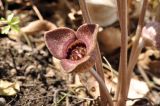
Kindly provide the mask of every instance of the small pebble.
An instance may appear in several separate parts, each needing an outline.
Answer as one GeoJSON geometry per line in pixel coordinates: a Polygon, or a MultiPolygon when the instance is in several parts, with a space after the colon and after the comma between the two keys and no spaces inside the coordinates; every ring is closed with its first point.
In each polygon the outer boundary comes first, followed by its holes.
{"type": "Polygon", "coordinates": [[[5,106],[6,104],[6,100],[2,97],[0,97],[0,106],[5,106]]]}
{"type": "Polygon", "coordinates": [[[10,72],[12,76],[16,75],[17,72],[16,69],[11,69],[10,72]]]}
{"type": "Polygon", "coordinates": [[[42,95],[46,95],[47,91],[43,88],[41,88],[40,91],[42,95]]]}

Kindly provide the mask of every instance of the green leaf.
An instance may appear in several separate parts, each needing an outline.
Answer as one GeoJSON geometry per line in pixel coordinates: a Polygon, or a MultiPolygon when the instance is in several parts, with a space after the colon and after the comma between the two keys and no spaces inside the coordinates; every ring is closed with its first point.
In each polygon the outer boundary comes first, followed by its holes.
{"type": "Polygon", "coordinates": [[[12,25],[11,27],[11,31],[12,30],[16,32],[19,32],[20,30],[19,26],[17,25],[12,25]]]}
{"type": "Polygon", "coordinates": [[[14,25],[19,24],[19,22],[20,22],[18,17],[14,17],[11,21],[11,24],[14,25]]]}
{"type": "Polygon", "coordinates": [[[13,13],[9,15],[8,14],[7,21],[10,22],[11,22],[12,18],[13,20],[14,14],[13,13]]]}
{"type": "Polygon", "coordinates": [[[10,30],[12,30],[16,32],[19,32],[20,30],[19,25],[18,25],[20,21],[19,22],[19,18],[14,16],[14,14],[9,14],[11,15],[8,15],[7,19],[3,18],[0,19],[1,22],[6,22],[6,25],[8,25],[1,28],[1,32],[0,33],[4,34],[8,34],[10,30]]]}
{"type": "Polygon", "coordinates": [[[1,16],[0,21],[6,21],[6,19],[2,17],[1,16]]]}
{"type": "Polygon", "coordinates": [[[8,34],[9,31],[11,27],[9,26],[4,26],[6,27],[2,27],[2,32],[0,33],[4,34],[8,34]]]}

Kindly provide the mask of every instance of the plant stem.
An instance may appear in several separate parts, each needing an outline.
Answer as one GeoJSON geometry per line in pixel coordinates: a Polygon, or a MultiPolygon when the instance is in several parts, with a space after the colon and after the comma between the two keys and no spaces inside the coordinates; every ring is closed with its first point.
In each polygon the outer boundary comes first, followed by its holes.
{"type": "Polygon", "coordinates": [[[158,5],[156,10],[156,14],[155,21],[160,22],[160,2],[159,0],[158,5]]]}
{"type": "MultiPolygon", "coordinates": [[[[103,90],[104,91],[106,91],[102,93],[106,93],[104,94],[107,95],[109,106],[113,106],[113,102],[111,97],[110,96],[109,92],[103,80],[97,72],[92,68],[91,70],[90,68],[90,72],[98,82],[99,84],[103,90]]],[[[104,104],[105,106],[107,105],[105,104],[104,104]]]]}
{"type": "Polygon", "coordinates": [[[91,23],[91,20],[88,9],[87,10],[87,6],[85,0],[79,0],[80,7],[82,12],[83,18],[86,23],[91,23]]]}
{"type": "Polygon", "coordinates": [[[144,42],[142,37],[139,41],[138,45],[135,51],[134,52],[132,63],[128,65],[128,77],[127,82],[128,80],[127,85],[128,85],[127,92],[128,94],[130,82],[132,74],[132,72],[137,62],[138,58],[138,57],[144,46],[144,42]]]}
{"type": "Polygon", "coordinates": [[[136,62],[139,54],[139,52],[135,52],[138,50],[139,44],[139,40],[141,36],[142,29],[144,22],[144,18],[145,14],[148,4],[148,0],[143,0],[143,4],[139,19],[138,26],[137,25],[136,35],[134,36],[136,36],[135,40],[133,44],[133,46],[131,50],[130,59],[129,57],[128,72],[128,78],[127,82],[128,80],[127,85],[128,86],[127,93],[128,93],[130,83],[131,77],[132,72],[136,63],[133,62],[136,60],[136,62]]]}
{"type": "Polygon", "coordinates": [[[120,0],[117,0],[117,5],[119,18],[120,28],[122,26],[121,23],[120,19],[121,19],[122,16],[121,11],[121,4],[120,6],[121,2],[120,0]]]}
{"type": "Polygon", "coordinates": [[[116,106],[125,106],[126,104],[126,97],[127,93],[126,95],[127,83],[127,74],[128,76],[127,69],[127,50],[128,40],[127,42],[128,36],[128,17],[127,0],[122,0],[117,2],[119,7],[120,12],[119,15],[120,19],[121,31],[122,35],[121,36],[121,47],[120,58],[119,71],[118,82],[119,80],[117,89],[118,95],[117,93],[118,97],[117,95],[118,98],[118,101],[116,106]]]}
{"type": "MultiPolygon", "coordinates": [[[[135,66],[138,59],[138,57],[141,51],[144,46],[144,42],[143,39],[140,39],[139,43],[137,44],[139,44],[135,51],[135,55],[134,53],[133,58],[134,58],[131,65],[130,63],[128,66],[128,74],[129,72],[128,76],[128,80],[130,80],[131,76],[132,75],[131,70],[133,70],[135,66]]],[[[128,83],[129,83],[129,82],[128,81],[128,83]]]]}
{"type": "Polygon", "coordinates": [[[129,60],[129,64],[130,64],[133,58],[133,55],[135,50],[138,45],[139,40],[141,36],[142,29],[144,22],[145,11],[146,11],[148,3],[148,0],[143,0],[143,4],[142,9],[140,15],[138,24],[135,36],[136,36],[135,41],[134,41],[130,56],[129,60]]]}
{"type": "MultiPolygon", "coordinates": [[[[120,8],[121,4],[120,6],[121,3],[120,2],[122,1],[118,0],[117,1],[118,12],[119,18],[119,23],[121,28],[122,24],[120,20],[122,19],[121,15],[122,17],[121,10],[121,6],[120,8]]],[[[120,78],[121,80],[120,76],[121,77],[119,74],[117,87],[116,91],[115,98],[113,99],[118,100],[119,93],[120,89],[120,84],[118,83],[122,83],[121,82],[120,78]]],[[[115,104],[116,106],[116,101],[115,104]]],[[[119,66],[119,68],[120,68],[120,67],[119,66]]]]}
{"type": "Polygon", "coordinates": [[[3,9],[4,13],[4,16],[6,19],[7,15],[8,5],[8,1],[6,0],[4,0],[4,5],[3,3],[4,7],[4,11],[3,9]]]}
{"type": "MultiPolygon", "coordinates": [[[[96,70],[103,80],[104,84],[105,82],[104,74],[103,70],[101,56],[99,49],[99,46],[97,41],[96,44],[96,54],[97,58],[96,56],[96,62],[95,67],[96,65],[96,70]]],[[[105,95],[104,91],[105,92],[103,89],[103,87],[99,86],[100,88],[101,102],[101,106],[106,106],[108,100],[108,103],[110,99],[112,97],[108,95],[105,95]],[[109,98],[107,97],[111,97],[109,98]]],[[[110,104],[109,106],[113,106],[113,103],[112,105],[109,103],[110,104]]]]}
{"type": "MultiPolygon", "coordinates": [[[[98,42],[96,42],[96,55],[97,53],[96,58],[96,70],[104,82],[105,84],[104,78],[104,74],[102,64],[101,56],[99,48],[98,42]]],[[[108,94],[110,93],[103,93],[105,92],[102,86],[99,86],[100,88],[101,104],[101,106],[106,106],[108,101],[109,105],[109,106],[113,106],[113,102],[110,100],[112,100],[110,95],[108,94]]],[[[84,20],[86,23],[91,23],[90,15],[89,14],[85,0],[79,0],[79,2],[82,12],[84,20]]]]}

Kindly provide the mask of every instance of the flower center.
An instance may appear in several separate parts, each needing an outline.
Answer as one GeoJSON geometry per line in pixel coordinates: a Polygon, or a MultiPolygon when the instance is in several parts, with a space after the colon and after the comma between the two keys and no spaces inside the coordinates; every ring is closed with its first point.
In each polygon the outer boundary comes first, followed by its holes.
{"type": "Polygon", "coordinates": [[[83,42],[77,40],[77,41],[74,42],[68,47],[67,56],[66,58],[68,59],[75,60],[79,60],[85,56],[87,51],[86,46],[83,42]]]}

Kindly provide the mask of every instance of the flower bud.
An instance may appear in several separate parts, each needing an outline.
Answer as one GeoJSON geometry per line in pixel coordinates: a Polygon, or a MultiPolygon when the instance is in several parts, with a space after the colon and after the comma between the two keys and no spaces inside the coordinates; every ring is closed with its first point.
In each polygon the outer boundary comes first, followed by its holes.
{"type": "Polygon", "coordinates": [[[160,49],[160,23],[156,22],[152,22],[150,23],[149,23],[143,27],[142,32],[142,36],[144,40],[146,46],[152,46],[158,49],[159,51],[160,49]]]}

